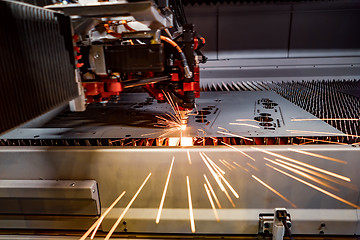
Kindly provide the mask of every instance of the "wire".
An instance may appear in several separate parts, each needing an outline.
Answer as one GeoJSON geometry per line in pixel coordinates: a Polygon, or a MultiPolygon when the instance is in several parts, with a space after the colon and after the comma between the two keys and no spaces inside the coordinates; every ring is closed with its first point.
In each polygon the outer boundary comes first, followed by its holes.
{"type": "Polygon", "coordinates": [[[293,236],[292,238],[292,233],[286,221],[286,218],[282,218],[282,222],[285,228],[286,235],[291,239],[289,240],[294,240],[293,236]]]}
{"type": "Polygon", "coordinates": [[[132,32],[135,31],[137,31],[128,25],[127,20],[121,20],[121,22],[127,30],[132,31],[132,32]]]}
{"type": "Polygon", "coordinates": [[[122,38],[122,35],[119,33],[118,33],[111,29],[110,28],[109,24],[113,22],[111,21],[107,22],[109,23],[104,24],[104,26],[106,30],[107,33],[115,37],[122,38]]]}
{"type": "Polygon", "coordinates": [[[184,70],[186,78],[191,78],[192,76],[192,72],[191,72],[189,67],[185,56],[182,50],[177,43],[172,40],[169,38],[164,36],[160,36],[161,40],[162,40],[170,44],[174,47],[176,48],[180,55],[182,62],[184,66],[184,70]]]}

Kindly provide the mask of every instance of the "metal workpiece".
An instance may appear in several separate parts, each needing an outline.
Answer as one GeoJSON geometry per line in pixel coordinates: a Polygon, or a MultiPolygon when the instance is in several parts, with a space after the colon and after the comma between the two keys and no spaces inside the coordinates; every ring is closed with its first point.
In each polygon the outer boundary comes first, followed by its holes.
{"type": "MultiPolygon", "coordinates": [[[[151,173],[150,177],[124,217],[128,232],[149,233],[190,233],[189,210],[186,177],[189,177],[190,188],[196,232],[200,234],[258,234],[259,213],[272,212],[275,207],[286,207],[291,215],[293,225],[292,230],[293,234],[319,234],[319,225],[326,223],[325,234],[355,234],[359,219],[355,208],[360,205],[359,198],[359,189],[360,177],[357,173],[357,164],[360,148],[348,146],[312,146],[239,146],[232,148],[226,146],[208,147],[165,147],[81,148],[18,147],[1,147],[0,152],[0,179],[21,179],[25,180],[40,179],[94,179],[98,184],[103,213],[124,190],[126,194],[104,220],[102,230],[108,231],[127,205],[146,178],[151,173]],[[226,196],[211,173],[205,162],[207,158],[225,172],[223,176],[234,191],[225,186],[233,204],[226,196]],[[220,221],[218,223],[203,185],[209,181],[221,207],[215,206],[220,221]],[[309,169],[319,173],[317,182],[286,168],[293,165],[309,169]],[[159,210],[159,206],[173,157],[174,162],[159,223],[154,222],[159,210]],[[321,180],[321,175],[326,175],[330,182],[321,180]],[[300,161],[309,166],[299,165],[300,161]],[[317,170],[308,167],[312,164],[317,170]],[[281,157],[299,161],[294,162],[281,157]],[[329,171],[337,175],[328,175],[329,171]]],[[[124,232],[124,226],[120,225],[116,231],[124,232]]],[[[29,218],[21,221],[33,221],[29,218]]],[[[45,221],[43,228],[48,226],[45,221]]]]}
{"type": "Polygon", "coordinates": [[[100,206],[99,193],[97,187],[96,181],[92,180],[18,180],[6,180],[0,179],[0,214],[7,215],[13,214],[18,215],[55,215],[88,216],[96,216],[100,214],[100,206]]]}
{"type": "MultiPolygon", "coordinates": [[[[196,108],[188,114],[187,124],[185,137],[250,137],[325,136],[343,136],[343,133],[322,121],[317,121],[316,117],[271,91],[247,91],[239,92],[233,91],[231,92],[203,92],[196,104],[196,108]],[[293,121],[297,119],[313,120],[310,125],[308,121],[293,121]]],[[[161,104],[149,99],[145,93],[133,93],[131,94],[123,94],[117,105],[112,105],[107,108],[101,108],[101,106],[89,106],[85,113],[71,113],[68,117],[60,116],[41,128],[19,128],[7,134],[1,136],[2,139],[31,139],[35,137],[39,139],[71,139],[75,137],[79,139],[94,138],[139,138],[180,137],[181,129],[162,127],[157,127],[157,116],[163,116],[170,118],[165,114],[175,114],[168,104],[161,104]]]]}

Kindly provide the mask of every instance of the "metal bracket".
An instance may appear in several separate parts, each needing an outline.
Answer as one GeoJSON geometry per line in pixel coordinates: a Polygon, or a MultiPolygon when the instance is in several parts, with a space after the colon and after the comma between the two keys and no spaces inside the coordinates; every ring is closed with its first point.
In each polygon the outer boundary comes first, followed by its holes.
{"type": "Polygon", "coordinates": [[[282,217],[286,217],[286,223],[290,229],[291,227],[291,219],[290,215],[286,210],[285,208],[275,208],[273,213],[267,213],[263,214],[263,213],[259,214],[259,228],[258,233],[262,235],[268,236],[272,236],[272,240],[282,240],[285,234],[285,228],[281,220],[281,216],[279,219],[279,213],[282,217]]]}

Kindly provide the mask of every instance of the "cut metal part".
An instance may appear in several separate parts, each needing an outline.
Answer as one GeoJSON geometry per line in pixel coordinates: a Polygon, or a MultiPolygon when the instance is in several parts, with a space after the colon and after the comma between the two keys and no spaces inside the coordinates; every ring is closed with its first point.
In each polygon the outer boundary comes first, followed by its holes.
{"type": "MultiPolygon", "coordinates": [[[[315,117],[271,91],[258,91],[254,92],[206,92],[202,94],[195,109],[188,116],[187,130],[183,131],[182,136],[193,137],[281,137],[343,136],[342,132],[321,121],[313,121],[310,126],[308,122],[290,121],[297,118],[304,119],[316,119],[315,117]]],[[[101,106],[89,106],[86,112],[61,115],[43,127],[30,129],[20,128],[0,137],[4,139],[60,139],[125,138],[147,138],[180,137],[180,129],[166,134],[171,129],[155,127],[157,120],[156,116],[164,116],[168,118],[167,114],[175,114],[168,104],[159,104],[148,98],[146,94],[123,94],[118,104],[109,105],[105,107],[101,106]]]]}

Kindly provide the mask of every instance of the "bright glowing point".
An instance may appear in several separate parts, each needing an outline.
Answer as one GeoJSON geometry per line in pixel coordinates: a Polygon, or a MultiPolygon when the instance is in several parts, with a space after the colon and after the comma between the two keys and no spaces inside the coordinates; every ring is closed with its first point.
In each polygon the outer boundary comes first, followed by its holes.
{"type": "Polygon", "coordinates": [[[180,145],[183,146],[193,146],[193,141],[192,137],[181,137],[180,141],[180,145]]]}
{"type": "Polygon", "coordinates": [[[180,124],[180,128],[182,131],[186,130],[187,126],[183,124],[181,126],[180,124]]]}
{"type": "Polygon", "coordinates": [[[171,138],[168,138],[168,145],[171,146],[178,146],[179,144],[180,138],[173,137],[169,137],[171,138]]]}

